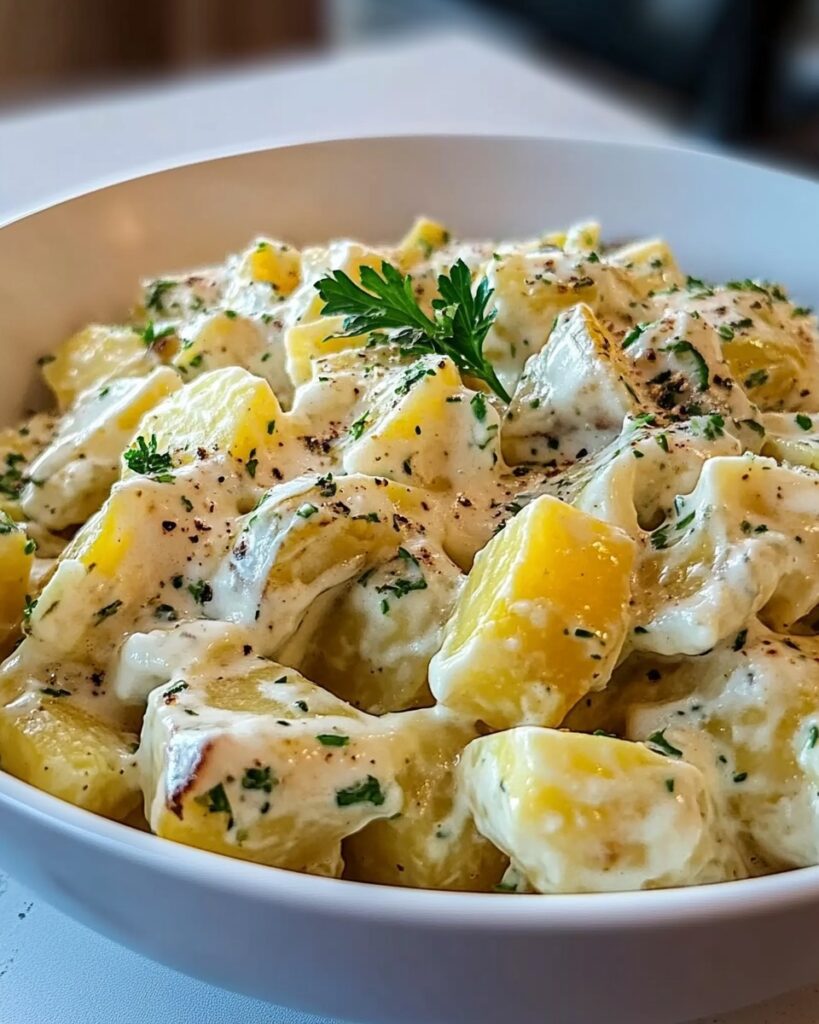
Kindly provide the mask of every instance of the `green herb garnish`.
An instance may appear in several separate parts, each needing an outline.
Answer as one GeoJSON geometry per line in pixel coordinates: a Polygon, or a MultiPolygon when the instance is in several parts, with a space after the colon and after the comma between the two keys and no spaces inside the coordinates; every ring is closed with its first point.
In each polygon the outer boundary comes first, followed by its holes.
{"type": "Polygon", "coordinates": [[[260,790],[269,794],[278,781],[273,775],[270,766],[264,767],[251,767],[245,770],[241,783],[241,788],[249,790],[260,790]]]}
{"type": "Polygon", "coordinates": [[[143,436],[138,436],[133,446],[124,452],[123,457],[129,469],[142,475],[151,476],[158,482],[172,482],[173,476],[168,472],[172,467],[171,456],[169,452],[161,453],[157,451],[157,440],[156,435],[152,434],[147,444],[143,436]]]}
{"type": "Polygon", "coordinates": [[[316,738],[322,745],[334,747],[341,747],[346,746],[349,742],[349,737],[345,735],[335,734],[318,734],[316,738]]]}
{"type": "Polygon", "coordinates": [[[336,804],[341,807],[348,806],[359,803],[371,803],[376,806],[384,805],[385,797],[378,779],[369,774],[366,779],[361,782],[337,791],[336,796],[336,804]]]}
{"type": "Polygon", "coordinates": [[[671,744],[665,737],[665,729],[652,733],[648,738],[646,742],[657,748],[657,752],[662,753],[663,755],[677,758],[682,757],[683,752],[671,744]]]}
{"type": "Polygon", "coordinates": [[[461,371],[486,382],[499,397],[509,403],[510,397],[483,353],[483,344],[496,315],[494,311],[487,313],[486,308],[492,292],[486,278],[482,278],[473,294],[471,272],[462,260],[458,260],[447,273],[438,276],[439,297],[432,301],[433,316],[429,317],[420,307],[415,296],[411,277],[403,274],[388,262],[381,262],[381,274],[371,267],[361,267],[359,286],[345,272],[337,270],[314,284],[324,302],[322,315],[344,315],[342,336],[347,337],[393,329],[399,332],[391,338],[382,334],[380,340],[393,341],[415,354],[436,353],[449,356],[461,371]]]}

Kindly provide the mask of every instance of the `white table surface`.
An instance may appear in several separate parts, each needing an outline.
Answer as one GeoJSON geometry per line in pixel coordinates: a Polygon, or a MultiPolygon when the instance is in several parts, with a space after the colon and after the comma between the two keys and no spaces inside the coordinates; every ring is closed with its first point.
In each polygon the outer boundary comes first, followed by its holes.
{"type": "MultiPolygon", "coordinates": [[[[517,55],[471,37],[448,36],[407,42],[328,58],[257,67],[250,70],[33,109],[0,120],[0,222],[58,197],[76,193],[95,182],[129,176],[142,167],[174,164],[197,154],[234,151],[265,144],[336,136],[437,131],[534,133],[599,138],[662,140],[666,130],[646,116],[557,73],[543,71],[517,55]]],[[[185,977],[123,949],[66,918],[0,873],[0,1024],[278,1024],[321,1024],[317,1018],[235,995],[185,977]]],[[[819,986],[732,1015],[709,1019],[708,1024],[819,1024],[819,986]]]]}

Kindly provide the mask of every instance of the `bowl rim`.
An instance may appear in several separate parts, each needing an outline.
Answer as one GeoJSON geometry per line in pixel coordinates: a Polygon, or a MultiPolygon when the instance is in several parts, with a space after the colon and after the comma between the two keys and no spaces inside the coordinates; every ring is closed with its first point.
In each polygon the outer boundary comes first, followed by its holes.
{"type": "Polygon", "coordinates": [[[474,142],[505,146],[541,144],[579,148],[616,150],[627,153],[644,152],[696,159],[739,169],[751,170],[819,189],[819,181],[786,162],[760,161],[722,152],[697,140],[686,138],[684,144],[664,139],[625,141],[595,137],[573,137],[525,132],[494,132],[410,131],[384,134],[376,131],[359,135],[306,133],[273,140],[265,137],[250,143],[202,148],[174,157],[140,163],[124,174],[115,172],[91,179],[74,188],[52,194],[35,204],[12,210],[0,217],[0,230],[65,204],[114,188],[166,173],[215,162],[288,150],[350,144],[435,142],[443,143],[474,142]]]}
{"type": "MultiPolygon", "coordinates": [[[[309,875],[247,861],[177,843],[73,805],[0,770],[0,805],[45,829],[55,829],[71,839],[178,879],[228,891],[264,904],[288,905],[371,922],[413,924],[445,930],[466,926],[483,926],[493,931],[538,932],[557,929],[566,932],[645,930],[662,925],[703,923],[715,917],[734,919],[788,910],[811,899],[819,900],[819,865],[741,880],[667,889],[575,894],[506,894],[414,889],[309,875]]],[[[313,148],[336,144],[437,142],[448,144],[471,141],[504,146],[541,144],[663,154],[758,171],[819,188],[819,183],[793,169],[761,164],[701,147],[657,141],[626,142],[596,138],[573,138],[527,133],[427,132],[299,137],[210,149],[139,166],[133,173],[109,175],[0,218],[0,230],[84,197],[151,177],[193,166],[283,150],[313,148]]]]}

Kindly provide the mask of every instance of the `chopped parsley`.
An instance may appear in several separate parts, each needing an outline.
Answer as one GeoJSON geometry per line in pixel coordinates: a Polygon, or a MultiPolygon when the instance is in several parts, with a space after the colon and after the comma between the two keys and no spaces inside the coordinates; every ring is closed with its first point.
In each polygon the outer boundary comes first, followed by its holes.
{"type": "Polygon", "coordinates": [[[648,738],[646,742],[656,748],[656,752],[660,753],[666,756],[677,758],[682,757],[682,751],[671,744],[665,737],[665,729],[652,733],[648,738]]]}
{"type": "Polygon", "coordinates": [[[395,389],[395,394],[401,396],[407,395],[414,385],[426,376],[435,376],[435,370],[419,364],[407,369],[403,379],[395,389]]]}
{"type": "Polygon", "coordinates": [[[795,420],[797,424],[803,431],[807,431],[811,430],[813,426],[812,418],[802,413],[800,413],[795,416],[795,420]]]}
{"type": "Polygon", "coordinates": [[[71,696],[71,691],[63,688],[57,688],[49,686],[41,687],[41,693],[55,698],[71,696]]]}
{"type": "Polygon", "coordinates": [[[175,333],[175,329],[173,326],[167,326],[157,332],[153,320],[150,320],[144,329],[138,332],[146,346],[150,346],[155,342],[175,333]]]}
{"type": "Polygon", "coordinates": [[[703,435],[709,440],[715,440],[724,435],[724,417],[716,413],[709,416],[703,428],[703,435]]]}
{"type": "Polygon", "coordinates": [[[336,804],[340,807],[348,806],[360,803],[370,803],[376,806],[384,805],[385,797],[378,779],[368,774],[366,779],[361,782],[336,791],[336,804]]]}
{"type": "Polygon", "coordinates": [[[806,742],[807,749],[813,749],[819,740],[819,727],[814,724],[809,728],[807,743],[806,742]]]}
{"type": "Polygon", "coordinates": [[[744,383],[745,388],[750,389],[762,386],[768,381],[769,377],[768,371],[764,369],[759,369],[754,371],[745,378],[744,383]]]}
{"type": "Polygon", "coordinates": [[[198,580],[188,584],[187,589],[197,604],[202,605],[213,600],[213,591],[211,585],[207,582],[203,580],[198,580]]]}
{"type": "Polygon", "coordinates": [[[228,821],[228,830],[232,827],[233,823],[232,810],[230,803],[222,783],[218,784],[205,793],[195,798],[196,802],[203,806],[211,813],[225,813],[229,816],[228,821]]]}
{"type": "Polygon", "coordinates": [[[349,428],[349,434],[354,440],[358,440],[363,434],[367,426],[369,411],[365,411],[365,413],[352,423],[349,428]]]}
{"type": "Polygon", "coordinates": [[[146,308],[161,312],[165,312],[164,299],[167,292],[175,287],[176,282],[168,280],[159,279],[151,283],[145,301],[146,308]]]}
{"type": "Polygon", "coordinates": [[[734,651],[738,651],[742,649],[746,643],[748,630],[747,628],[739,631],[736,636],[731,647],[734,651]]]}
{"type": "Polygon", "coordinates": [[[317,480],[317,485],[319,489],[319,494],[323,497],[329,498],[335,496],[337,489],[337,485],[333,478],[332,473],[329,473],[325,476],[320,476],[317,480]]]}
{"type": "Polygon", "coordinates": [[[241,788],[248,790],[259,790],[267,794],[271,793],[278,781],[273,774],[270,766],[264,767],[251,767],[246,769],[241,781],[241,788]]]}
{"type": "Polygon", "coordinates": [[[173,467],[170,452],[161,453],[157,451],[157,437],[153,433],[147,443],[142,435],[138,436],[133,446],[124,452],[123,457],[129,469],[142,475],[150,476],[159,483],[171,482],[174,478],[168,471],[173,467]]]}
{"type": "Polygon", "coordinates": [[[349,737],[345,735],[335,734],[318,734],[316,738],[318,742],[325,746],[336,747],[341,747],[346,746],[349,742],[349,737]]]}
{"type": "Polygon", "coordinates": [[[25,456],[19,453],[9,452],[5,456],[5,469],[0,475],[0,493],[12,498],[18,498],[24,483],[23,474],[18,467],[18,463],[25,463],[25,456]]]}
{"type": "Polygon", "coordinates": [[[643,323],[635,326],[624,338],[621,346],[623,350],[626,350],[638,341],[649,325],[648,323],[643,323]]]}
{"type": "Polygon", "coordinates": [[[482,392],[476,392],[470,400],[470,405],[476,419],[480,422],[485,420],[487,408],[485,397],[482,392]]]}
{"type": "Polygon", "coordinates": [[[678,355],[690,355],[695,364],[695,373],[697,380],[699,390],[703,391],[708,388],[709,380],[709,369],[706,361],[700,352],[690,341],[684,339],[672,342],[665,346],[663,350],[678,355]]]}

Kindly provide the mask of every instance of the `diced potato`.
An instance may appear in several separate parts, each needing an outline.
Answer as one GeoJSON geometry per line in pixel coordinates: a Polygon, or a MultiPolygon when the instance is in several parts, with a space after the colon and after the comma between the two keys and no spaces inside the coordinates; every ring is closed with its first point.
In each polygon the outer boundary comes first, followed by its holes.
{"type": "Polygon", "coordinates": [[[461,713],[472,715],[499,729],[520,724],[558,725],[575,702],[591,689],[601,689],[609,679],[625,638],[636,545],[625,533],[551,497],[543,496],[530,503],[479,553],[446,629],[443,647],[430,662],[430,689],[440,702],[461,713]]]}
{"type": "Polygon", "coordinates": [[[129,327],[93,324],[72,336],[57,349],[54,357],[45,362],[42,374],[54,393],[61,410],[68,408],[80,393],[93,387],[98,388],[116,378],[141,376],[149,373],[158,363],[157,355],[138,332],[129,327]]]}
{"type": "Polygon", "coordinates": [[[191,674],[153,691],[143,727],[140,763],[148,820],[156,834],[191,845],[275,866],[332,875],[341,873],[340,840],[377,818],[399,813],[404,798],[396,777],[409,748],[398,730],[400,722],[367,716],[310,683],[293,670],[262,659],[240,658],[233,667],[224,668],[216,678],[191,674]]]}
{"type": "Polygon", "coordinates": [[[136,737],[105,723],[77,704],[65,689],[50,682],[21,682],[19,673],[7,661],[0,679],[2,702],[0,709],[0,763],[5,771],[61,799],[108,817],[119,819],[126,817],[140,802],[135,766],[136,737]]]}
{"type": "Polygon", "coordinates": [[[50,442],[53,436],[58,418],[54,415],[46,413],[37,413],[16,427],[0,428],[0,509],[16,521],[24,518],[20,503],[20,497],[28,471],[28,465],[50,442]]]}
{"type": "Polygon", "coordinates": [[[64,552],[29,616],[31,639],[42,645],[50,658],[67,657],[106,670],[125,633],[152,628],[159,623],[201,616],[206,601],[201,592],[206,582],[210,593],[209,575],[229,547],[232,538],[223,530],[226,521],[237,516],[237,485],[217,484],[218,465],[206,465],[199,473],[199,490],[191,486],[190,475],[181,470],[173,483],[163,483],[146,476],[134,476],[115,485],[107,502],[78,532],[64,552]]]}
{"type": "Polygon", "coordinates": [[[301,255],[298,250],[286,244],[273,240],[261,239],[244,255],[243,266],[244,271],[254,282],[270,284],[278,296],[283,298],[289,295],[299,284],[301,275],[301,255]]]}
{"type": "Polygon", "coordinates": [[[491,303],[498,315],[485,340],[484,353],[491,361],[507,391],[513,391],[524,365],[529,357],[541,350],[548,341],[557,316],[578,303],[588,304],[613,337],[618,337],[633,326],[632,304],[639,301],[636,288],[625,271],[583,252],[572,253],[548,249],[534,252],[500,252],[487,264],[486,277],[493,292],[491,303]]]}
{"type": "Polygon", "coordinates": [[[752,623],[700,658],[673,661],[643,658],[629,660],[618,673],[617,686],[626,735],[633,739],[660,738],[697,765],[696,743],[701,737],[711,741],[706,766],[715,772],[711,792],[725,804],[758,867],[772,870],[816,864],[819,859],[819,805],[816,798],[819,768],[819,640],[814,636],[781,636],[752,623]]]}
{"type": "Polygon", "coordinates": [[[413,735],[415,745],[397,779],[405,794],[401,813],[395,817],[378,819],[345,840],[343,850],[346,864],[345,877],[363,881],[420,888],[477,891],[491,891],[500,881],[506,866],[506,858],[477,832],[463,800],[456,792],[456,765],[465,745],[477,735],[472,723],[453,717],[439,708],[409,713],[400,717],[401,727],[413,735]]]}
{"type": "Polygon", "coordinates": [[[819,414],[795,413],[769,413],[764,418],[766,433],[762,454],[796,465],[804,466],[814,470],[819,470],[819,414]]]}
{"type": "Polygon", "coordinates": [[[714,877],[715,838],[712,826],[712,811],[703,778],[697,767],[653,751],[640,744],[602,736],[592,736],[533,727],[524,727],[474,740],[465,749],[460,768],[478,830],[509,855],[513,864],[539,892],[594,892],[654,888],[698,883],[707,869],[710,880],[736,876],[728,865],[714,877]]]}
{"type": "Polygon", "coordinates": [[[360,335],[349,337],[334,337],[343,330],[344,316],[324,317],[314,321],[298,323],[287,330],[284,336],[284,344],[286,352],[286,368],[294,386],[298,387],[311,379],[315,359],[350,349],[363,348],[367,343],[369,335],[360,335]]]}
{"type": "Polygon", "coordinates": [[[399,265],[406,272],[415,264],[429,259],[433,252],[447,244],[450,240],[450,233],[442,224],[424,217],[419,217],[399,244],[397,254],[399,265]]]}
{"type": "MultiPolygon", "coordinates": [[[[159,405],[141,422],[139,432],[145,438],[156,436],[158,451],[171,451],[175,465],[192,463],[197,457],[200,448],[210,454],[224,452],[245,465],[252,457],[251,452],[261,452],[269,445],[274,429],[281,431],[282,410],[268,383],[239,367],[228,367],[206,373],[159,405]]],[[[125,468],[122,475],[127,476],[130,471],[125,468]]]]}
{"type": "Polygon", "coordinates": [[[705,462],[694,492],[676,500],[674,514],[651,533],[650,546],[640,561],[635,597],[633,647],[665,655],[702,655],[728,636],[733,636],[758,614],[775,629],[789,629],[819,603],[819,580],[815,574],[819,559],[819,537],[805,526],[805,510],[817,507],[819,500],[819,474],[779,465],[770,459],[747,455],[740,457],[713,457],[705,462]]]}
{"type": "Polygon", "coordinates": [[[230,311],[219,311],[205,315],[186,328],[180,330],[182,345],[172,362],[188,381],[202,373],[226,367],[239,366],[246,368],[267,350],[266,340],[253,320],[230,311]]]}
{"type": "Polygon", "coordinates": [[[8,653],[10,643],[17,634],[22,621],[26,595],[29,590],[29,582],[33,560],[33,543],[28,540],[24,531],[16,526],[14,522],[4,513],[0,511],[0,653],[8,653]]]}
{"type": "Polygon", "coordinates": [[[178,375],[168,367],[158,367],[145,377],[113,379],[99,395],[88,395],[64,416],[60,427],[52,442],[29,466],[28,473],[30,480],[21,493],[21,506],[25,515],[52,530],[59,530],[80,524],[99,509],[119,474],[119,459],[144,415],[166,397],[181,387],[178,375]]]}
{"type": "Polygon", "coordinates": [[[351,428],[343,460],[345,471],[378,475],[435,491],[450,490],[459,491],[474,487],[481,476],[491,475],[499,462],[499,418],[491,400],[482,392],[470,392],[463,384],[456,365],[446,356],[426,355],[396,373],[389,374],[368,399],[368,407],[351,428]]]}
{"type": "Polygon", "coordinates": [[[338,240],[323,248],[305,249],[302,254],[302,284],[293,297],[292,310],[296,317],[289,322],[311,322],[320,318],[324,303],[314,286],[316,282],[336,270],[340,270],[347,274],[356,284],[360,283],[360,272],[362,267],[372,267],[379,271],[383,261],[391,258],[387,252],[375,250],[349,240],[338,240]]]}
{"type": "Polygon", "coordinates": [[[512,464],[531,462],[558,463],[575,460],[579,452],[595,452],[620,434],[625,416],[643,411],[636,390],[629,384],[630,366],[619,345],[613,345],[589,306],[579,303],[558,317],[547,346],[528,360],[505,416],[502,433],[504,457],[512,464]]]}
{"type": "Polygon", "coordinates": [[[463,578],[458,568],[433,544],[420,538],[408,548],[401,547],[392,559],[371,568],[343,587],[327,595],[328,600],[315,603],[291,646],[282,653],[282,660],[299,668],[306,676],[357,707],[374,714],[399,711],[432,703],[427,681],[429,661],[440,646],[443,626],[450,614],[463,578]]]}
{"type": "Polygon", "coordinates": [[[684,285],[685,280],[667,243],[660,238],[652,238],[631,243],[606,254],[606,261],[623,268],[637,284],[643,299],[653,293],[684,285]]]}
{"type": "Polygon", "coordinates": [[[577,222],[570,226],[566,233],[565,239],[562,246],[566,252],[582,254],[591,252],[599,248],[601,233],[600,224],[594,221],[577,222]]]}
{"type": "Polygon", "coordinates": [[[261,654],[276,655],[281,644],[291,637],[316,599],[393,557],[402,542],[412,551],[416,541],[424,538],[425,525],[414,517],[422,512],[419,493],[384,480],[356,475],[333,477],[302,476],[270,490],[258,508],[243,519],[231,552],[213,578],[212,614],[227,620],[256,626],[260,634],[261,654]]]}
{"type": "Polygon", "coordinates": [[[761,408],[774,410],[786,407],[790,395],[798,382],[807,377],[807,362],[799,345],[781,334],[773,338],[737,337],[723,346],[723,353],[733,375],[749,396],[761,408]]]}

